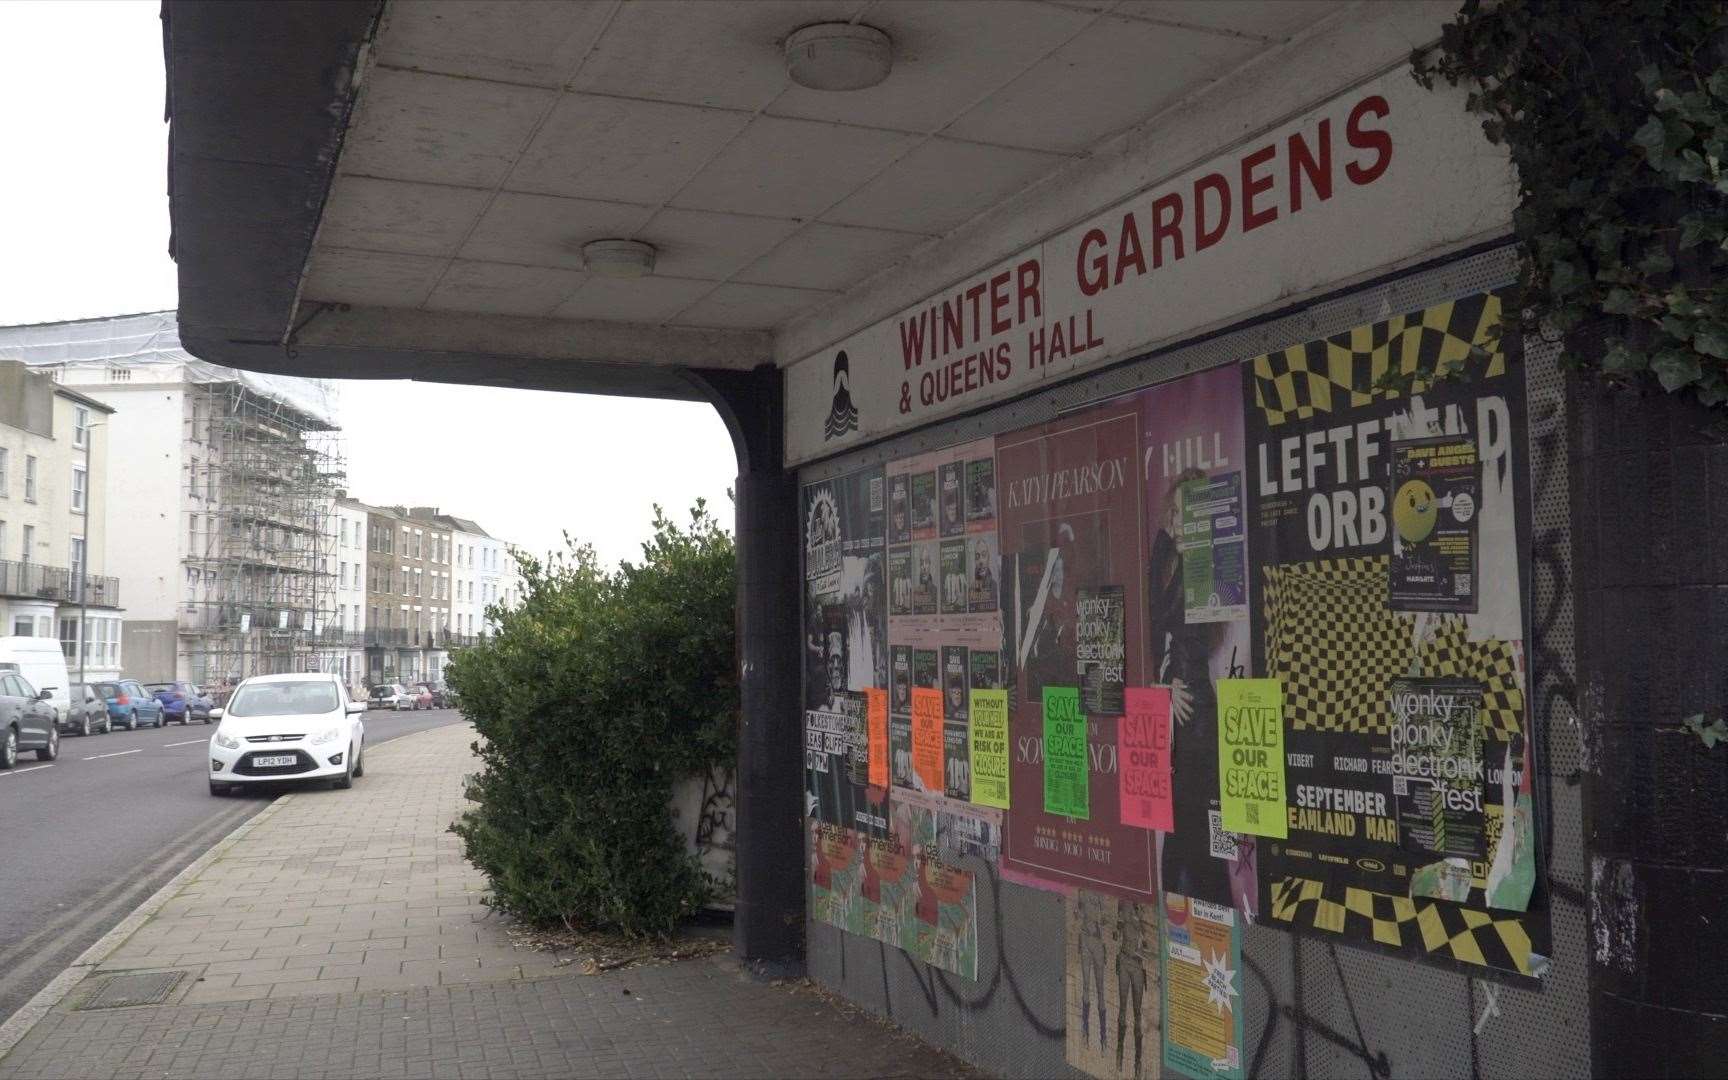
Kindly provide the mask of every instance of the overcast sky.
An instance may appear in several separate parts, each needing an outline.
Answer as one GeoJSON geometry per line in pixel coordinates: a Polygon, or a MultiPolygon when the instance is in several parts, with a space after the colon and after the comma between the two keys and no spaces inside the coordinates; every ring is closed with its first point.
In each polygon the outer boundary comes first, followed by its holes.
{"type": "MultiPolygon", "coordinates": [[[[175,266],[167,256],[166,143],[159,5],[153,0],[121,2],[13,2],[0,3],[0,134],[6,160],[0,175],[0,324],[44,322],[176,307],[175,266]]],[[[344,381],[340,393],[350,492],[367,502],[441,506],[537,553],[560,545],[561,530],[592,543],[607,560],[637,556],[657,501],[682,520],[695,497],[704,496],[730,528],[733,510],[725,495],[736,470],[731,445],[720,419],[705,405],[395,382],[344,381]]]]}

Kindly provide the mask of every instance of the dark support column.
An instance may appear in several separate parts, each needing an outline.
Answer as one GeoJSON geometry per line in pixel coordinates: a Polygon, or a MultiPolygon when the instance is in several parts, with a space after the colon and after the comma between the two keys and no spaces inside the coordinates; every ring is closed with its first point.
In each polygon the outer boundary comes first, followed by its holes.
{"type": "Polygon", "coordinates": [[[1580,712],[1583,729],[1593,1071],[1600,1076],[1728,1076],[1728,984],[1721,971],[1728,954],[1728,742],[1711,746],[1684,726],[1687,717],[1722,718],[1728,708],[1728,440],[1723,414],[1653,389],[1615,393],[1586,390],[1574,395],[1571,466],[1580,712]]]}
{"type": "Polygon", "coordinates": [[[798,494],[795,476],[782,469],[783,376],[770,364],[749,372],[702,371],[691,374],[724,418],[733,438],[740,468],[736,486],[736,532],[738,547],[737,639],[741,704],[736,811],[737,894],[733,941],[738,955],[758,969],[779,974],[802,970],[804,943],[803,788],[800,696],[798,494]]]}

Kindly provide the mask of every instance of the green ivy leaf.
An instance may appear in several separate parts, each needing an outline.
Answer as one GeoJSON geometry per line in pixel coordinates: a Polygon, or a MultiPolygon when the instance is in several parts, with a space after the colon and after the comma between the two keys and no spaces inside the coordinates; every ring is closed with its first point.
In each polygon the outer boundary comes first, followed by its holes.
{"type": "Polygon", "coordinates": [[[1550,268],[1550,287],[1556,295],[1562,296],[1579,291],[1587,286],[1589,279],[1577,264],[1568,260],[1556,260],[1550,268]]]}
{"type": "Polygon", "coordinates": [[[1728,400],[1728,383],[1719,372],[1706,372],[1704,379],[1694,388],[1699,401],[1707,407],[1713,407],[1728,400]]]}
{"type": "Polygon", "coordinates": [[[1681,218],[1681,233],[1678,246],[1683,250],[1697,246],[1707,240],[1714,239],[1720,234],[1722,228],[1720,224],[1709,221],[1699,214],[1691,214],[1681,218]]]}
{"type": "Polygon", "coordinates": [[[1720,323],[1713,323],[1699,327],[1692,340],[1697,351],[1720,359],[1728,359],[1728,327],[1720,323]]]}
{"type": "Polygon", "coordinates": [[[1673,392],[1698,380],[1702,374],[1702,369],[1695,353],[1688,350],[1665,349],[1658,352],[1649,365],[1666,391],[1673,392]]]}
{"type": "Polygon", "coordinates": [[[1634,134],[1632,140],[1634,144],[1642,148],[1653,163],[1658,162],[1665,156],[1665,131],[1660,117],[1652,116],[1634,134]]]}
{"type": "Polygon", "coordinates": [[[1631,316],[1637,314],[1639,310],[1639,302],[1630,291],[1622,286],[1611,289],[1601,305],[1602,309],[1605,313],[1631,316]]]}
{"type": "Polygon", "coordinates": [[[1592,239],[1596,251],[1606,257],[1613,257],[1618,255],[1626,231],[1624,226],[1615,222],[1607,222],[1597,227],[1593,232],[1592,239]]]}
{"type": "Polygon", "coordinates": [[[1689,341],[1693,334],[1693,327],[1690,321],[1675,315],[1670,315],[1662,318],[1661,325],[1664,331],[1674,338],[1680,341],[1689,341]]]}
{"type": "Polygon", "coordinates": [[[1659,247],[1650,249],[1639,262],[1636,267],[1646,275],[1658,275],[1670,272],[1673,268],[1673,262],[1670,256],[1659,247]]]}
{"type": "Polygon", "coordinates": [[[1657,65],[1652,63],[1638,70],[1636,76],[1647,93],[1656,94],[1662,80],[1661,71],[1657,65]]]}
{"type": "Polygon", "coordinates": [[[1603,357],[1601,363],[1603,370],[1612,373],[1633,373],[1645,370],[1649,365],[1649,358],[1646,353],[1631,348],[1622,340],[1617,339],[1610,344],[1603,357]]]}
{"type": "Polygon", "coordinates": [[[1720,101],[1728,103],[1728,65],[1717,69],[1710,77],[1707,82],[1708,90],[1720,101]]]}

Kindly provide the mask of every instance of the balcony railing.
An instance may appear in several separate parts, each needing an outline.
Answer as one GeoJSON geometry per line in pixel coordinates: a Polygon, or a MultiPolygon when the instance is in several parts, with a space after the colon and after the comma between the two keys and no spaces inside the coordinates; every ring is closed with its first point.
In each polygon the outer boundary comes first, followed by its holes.
{"type": "Polygon", "coordinates": [[[10,560],[0,560],[0,596],[48,600],[61,603],[76,603],[82,601],[93,607],[120,608],[120,595],[116,576],[83,575],[81,592],[79,577],[72,569],[43,564],[10,560]]]}
{"type": "Polygon", "coordinates": [[[486,641],[485,635],[460,634],[448,631],[419,630],[399,628],[368,628],[358,635],[366,647],[388,647],[450,649],[467,647],[486,641]]]}

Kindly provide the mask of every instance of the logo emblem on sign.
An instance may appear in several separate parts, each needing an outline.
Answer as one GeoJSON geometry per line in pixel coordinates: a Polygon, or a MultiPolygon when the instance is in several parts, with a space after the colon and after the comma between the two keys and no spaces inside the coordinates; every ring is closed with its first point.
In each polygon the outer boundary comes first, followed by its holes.
{"type": "Polygon", "coordinates": [[[849,363],[846,351],[840,349],[835,356],[833,371],[833,396],[830,413],[826,419],[824,427],[824,442],[857,430],[858,424],[858,411],[851,401],[849,390],[849,363]]]}

